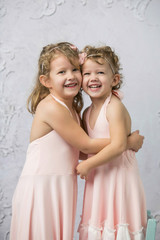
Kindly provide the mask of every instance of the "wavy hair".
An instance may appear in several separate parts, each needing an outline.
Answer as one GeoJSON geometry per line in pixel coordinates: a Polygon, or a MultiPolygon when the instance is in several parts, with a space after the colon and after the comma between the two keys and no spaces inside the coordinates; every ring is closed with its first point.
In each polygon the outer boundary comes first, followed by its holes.
{"type": "MultiPolygon", "coordinates": [[[[112,47],[107,46],[95,47],[88,45],[83,49],[82,53],[83,52],[86,53],[86,57],[84,58],[91,59],[99,64],[103,64],[105,63],[100,60],[104,59],[104,61],[107,61],[113,73],[114,74],[118,74],[120,75],[120,79],[119,83],[115,86],[113,86],[112,90],[116,90],[120,88],[123,82],[123,77],[121,73],[120,72],[121,68],[120,67],[119,57],[116,54],[111,48],[112,47]]],[[[83,68],[83,65],[82,66],[83,68]]]]}
{"type": "MultiPolygon", "coordinates": [[[[27,108],[30,113],[34,114],[36,110],[37,106],[41,100],[45,98],[46,96],[50,94],[49,89],[40,83],[39,79],[40,75],[44,75],[48,77],[49,77],[51,60],[52,61],[58,56],[56,55],[62,54],[67,57],[71,64],[77,68],[80,69],[80,67],[77,60],[79,60],[79,52],[77,48],[72,44],[67,42],[59,42],[61,43],[54,44],[50,44],[44,47],[43,48],[40,54],[39,60],[38,63],[38,71],[35,84],[31,93],[27,101],[27,108]]],[[[80,113],[80,112],[83,107],[83,102],[81,90],[80,90],[76,96],[74,98],[73,102],[73,106],[78,113],[80,113]]]]}

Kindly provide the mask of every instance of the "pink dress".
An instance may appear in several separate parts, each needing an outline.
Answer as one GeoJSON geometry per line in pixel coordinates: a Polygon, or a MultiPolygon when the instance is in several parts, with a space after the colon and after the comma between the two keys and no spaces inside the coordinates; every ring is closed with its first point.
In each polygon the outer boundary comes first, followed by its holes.
{"type": "MultiPolygon", "coordinates": [[[[82,216],[80,225],[79,226],[80,240],[144,240],[144,230],[146,227],[146,207],[144,191],[139,174],[137,163],[135,156],[135,151],[127,150],[120,156],[102,166],[98,167],[90,172],[89,178],[86,182],[85,187],[82,216]]],[[[89,120],[91,107],[87,110],[86,118],[87,128],[89,136],[93,138],[110,138],[109,129],[109,124],[106,118],[106,109],[111,97],[110,95],[104,103],[101,109],[93,130],[89,127],[89,120]]]]}
{"type": "MultiPolygon", "coordinates": [[[[44,136],[30,143],[28,148],[26,160],[24,167],[17,186],[13,197],[12,208],[12,220],[11,225],[10,240],[72,240],[73,236],[76,210],[77,194],[77,177],[75,169],[78,163],[79,151],[64,141],[62,137],[54,130],[44,136]]],[[[64,105],[61,101],[60,103],[64,105]]]]}

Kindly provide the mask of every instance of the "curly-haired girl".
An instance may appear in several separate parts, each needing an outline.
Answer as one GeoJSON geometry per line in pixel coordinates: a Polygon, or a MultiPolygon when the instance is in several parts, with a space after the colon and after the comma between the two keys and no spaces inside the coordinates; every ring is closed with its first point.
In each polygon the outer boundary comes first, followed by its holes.
{"type": "Polygon", "coordinates": [[[109,46],[103,46],[98,48],[90,46],[86,46],[83,51],[84,61],[82,67],[82,71],[83,83],[82,81],[83,90],[90,96],[92,103],[90,107],[85,110],[83,117],[86,130],[90,137],[95,138],[110,138],[112,142],[108,145],[96,155],[90,155],[88,159],[80,163],[77,167],[77,172],[81,178],[86,178],[82,217],[79,229],[80,235],[80,240],[128,240],[132,239],[137,240],[144,240],[144,230],[146,226],[146,209],[144,191],[138,170],[137,161],[135,157],[135,153],[131,150],[126,150],[127,137],[131,132],[131,120],[128,111],[120,100],[120,95],[118,91],[122,83],[122,76],[120,70],[119,58],[109,46]]]}

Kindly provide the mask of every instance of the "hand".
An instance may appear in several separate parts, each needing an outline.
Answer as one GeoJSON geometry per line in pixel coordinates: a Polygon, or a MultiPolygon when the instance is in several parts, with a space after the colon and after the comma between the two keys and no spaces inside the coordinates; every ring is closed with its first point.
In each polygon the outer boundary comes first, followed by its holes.
{"type": "Polygon", "coordinates": [[[138,152],[140,148],[142,148],[143,143],[144,139],[144,136],[143,136],[139,134],[139,130],[134,131],[129,137],[128,140],[128,144],[127,148],[130,149],[131,149],[136,152],[138,152]]]}
{"type": "Polygon", "coordinates": [[[76,169],[77,171],[77,175],[80,175],[80,178],[83,179],[87,180],[89,178],[87,177],[90,170],[88,164],[87,160],[81,162],[77,165],[76,169]]]}

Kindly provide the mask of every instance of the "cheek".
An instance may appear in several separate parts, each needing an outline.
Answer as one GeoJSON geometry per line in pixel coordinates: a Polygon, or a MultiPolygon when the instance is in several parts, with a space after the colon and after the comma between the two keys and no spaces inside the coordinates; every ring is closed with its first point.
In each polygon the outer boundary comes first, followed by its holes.
{"type": "Polygon", "coordinates": [[[80,73],[79,79],[79,81],[82,85],[82,75],[80,73]]]}
{"type": "Polygon", "coordinates": [[[82,78],[82,87],[84,90],[87,86],[87,82],[86,78],[82,78]]]}
{"type": "Polygon", "coordinates": [[[76,77],[80,84],[81,82],[82,84],[82,77],[81,73],[78,73],[76,76],[76,77]]]}

